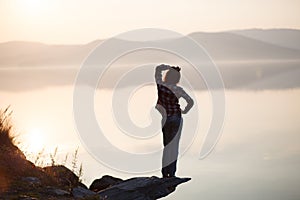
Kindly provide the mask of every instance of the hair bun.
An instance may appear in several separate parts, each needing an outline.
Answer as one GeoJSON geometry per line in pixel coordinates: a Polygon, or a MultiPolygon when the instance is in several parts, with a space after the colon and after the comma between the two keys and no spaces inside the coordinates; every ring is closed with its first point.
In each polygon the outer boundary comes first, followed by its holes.
{"type": "Polygon", "coordinates": [[[172,69],[174,69],[179,72],[180,72],[181,68],[178,66],[176,67],[172,67],[172,69]]]}

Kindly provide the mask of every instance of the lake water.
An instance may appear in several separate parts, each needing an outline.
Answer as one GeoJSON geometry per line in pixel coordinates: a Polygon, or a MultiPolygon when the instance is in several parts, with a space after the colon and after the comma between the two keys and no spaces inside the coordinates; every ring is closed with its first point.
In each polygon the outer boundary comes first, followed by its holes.
{"type": "MultiPolygon", "coordinates": [[[[187,89],[196,100],[196,105],[188,115],[184,116],[184,122],[177,176],[186,177],[192,177],[191,181],[179,186],[174,193],[163,199],[199,199],[212,200],[227,199],[296,200],[300,200],[300,141],[300,103],[299,72],[297,63],[289,64],[289,68],[283,68],[288,65],[270,63],[265,67],[260,68],[257,64],[254,70],[253,63],[249,63],[242,68],[234,67],[221,71],[225,78],[225,85],[232,89],[225,89],[225,104],[226,113],[220,139],[212,153],[204,159],[199,159],[199,154],[213,116],[214,106],[209,92],[205,90],[195,90],[187,89]]],[[[72,163],[74,151],[79,148],[77,167],[82,163],[83,167],[83,182],[89,186],[93,180],[107,174],[125,179],[135,176],[161,176],[159,166],[151,171],[138,174],[118,171],[98,161],[94,154],[90,154],[83,144],[82,137],[87,136],[92,140],[95,147],[101,153],[107,150],[102,141],[89,137],[90,131],[78,133],[75,124],[73,113],[73,84],[75,75],[78,70],[70,68],[47,68],[42,70],[30,69],[13,69],[8,68],[0,70],[0,108],[4,109],[9,105],[13,112],[12,119],[19,146],[25,153],[28,159],[35,161],[40,151],[40,158],[37,163],[44,166],[51,163],[50,155],[54,152],[57,146],[56,164],[63,163],[68,154],[66,165],[72,168],[72,163]]],[[[152,110],[156,100],[156,88],[152,83],[135,90],[127,99],[121,96],[114,112],[112,105],[112,92],[123,92],[124,88],[114,90],[110,88],[96,90],[94,98],[94,111],[97,122],[102,129],[103,134],[112,145],[120,150],[134,154],[139,153],[147,153],[162,149],[162,139],[160,131],[160,115],[152,110]],[[125,134],[116,123],[118,119],[122,114],[118,108],[124,104],[129,113],[129,120],[141,128],[152,123],[155,127],[152,135],[142,131],[140,136],[138,131],[132,136],[130,131],[125,134]]],[[[122,75],[122,71],[117,70],[109,79],[122,75]]],[[[160,157],[156,158],[150,161],[160,165],[160,157]]],[[[114,163],[126,162],[125,158],[114,163]]],[[[141,163],[133,163],[139,167],[141,163]]]]}
{"type": "MultiPolygon", "coordinates": [[[[300,199],[300,176],[299,172],[300,162],[300,89],[267,90],[225,90],[226,100],[226,116],[221,137],[213,152],[203,160],[199,160],[199,150],[209,127],[213,109],[208,91],[193,91],[199,108],[194,110],[199,116],[197,133],[187,151],[180,157],[177,176],[192,177],[192,181],[178,187],[174,193],[163,199],[203,199],[208,200],[231,199],[271,199],[300,199]]],[[[100,163],[91,155],[87,151],[82,144],[76,129],[73,117],[73,86],[63,84],[58,85],[18,90],[0,90],[0,107],[3,109],[10,105],[13,112],[12,118],[19,145],[26,153],[27,157],[34,161],[36,154],[44,148],[42,165],[50,163],[49,156],[57,146],[58,150],[56,158],[58,163],[64,162],[65,155],[70,154],[66,165],[71,166],[73,152],[79,146],[78,164],[83,163],[83,182],[88,185],[95,179],[107,174],[126,179],[135,176],[160,176],[159,169],[150,173],[134,174],[116,171],[100,163]]],[[[112,90],[98,90],[95,95],[95,114],[104,131],[105,135],[113,145],[127,152],[149,152],[162,147],[161,135],[157,134],[148,140],[134,140],[121,132],[116,125],[112,114],[110,102],[112,90]]],[[[130,100],[128,108],[132,121],[141,126],[151,123],[150,111],[155,102],[156,94],[154,85],[150,85],[137,91],[130,100]]],[[[189,125],[194,119],[188,115],[184,117],[184,125],[182,143],[190,133],[189,125]]],[[[27,84],[21,81],[14,84],[27,84]]],[[[157,113],[152,116],[159,118],[157,113]]],[[[159,122],[156,129],[159,130],[159,122]]]]}

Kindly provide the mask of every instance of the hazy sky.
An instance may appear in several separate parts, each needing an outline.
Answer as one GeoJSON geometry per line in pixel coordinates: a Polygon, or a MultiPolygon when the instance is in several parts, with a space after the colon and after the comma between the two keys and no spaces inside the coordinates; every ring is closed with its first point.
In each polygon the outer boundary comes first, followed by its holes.
{"type": "Polygon", "coordinates": [[[256,28],[300,28],[300,16],[299,12],[300,0],[199,0],[191,0],[187,1],[179,0],[153,0],[149,1],[133,0],[124,1],[118,0],[88,0],[84,1],[74,0],[0,0],[0,42],[4,42],[13,40],[36,41],[47,43],[61,43],[65,44],[72,43],[86,43],[96,39],[106,38],[122,32],[134,29],[150,27],[153,28],[163,28],[170,29],[185,34],[197,31],[218,31],[235,29],[256,28]]]}

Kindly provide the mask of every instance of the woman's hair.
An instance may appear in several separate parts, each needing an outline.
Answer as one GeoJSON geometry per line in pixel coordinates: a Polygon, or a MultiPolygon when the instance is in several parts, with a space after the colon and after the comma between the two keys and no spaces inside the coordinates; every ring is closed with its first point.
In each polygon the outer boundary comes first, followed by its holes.
{"type": "Polygon", "coordinates": [[[164,82],[171,84],[177,84],[179,81],[181,76],[180,72],[181,68],[179,67],[171,67],[166,73],[164,80],[164,82]]]}

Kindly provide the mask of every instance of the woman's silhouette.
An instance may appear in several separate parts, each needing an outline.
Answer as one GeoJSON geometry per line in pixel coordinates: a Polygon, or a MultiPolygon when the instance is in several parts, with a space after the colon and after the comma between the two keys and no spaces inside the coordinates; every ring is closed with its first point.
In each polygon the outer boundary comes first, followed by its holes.
{"type": "Polygon", "coordinates": [[[194,103],[192,99],[182,88],[177,85],[179,83],[181,75],[180,72],[181,68],[162,64],[156,67],[155,78],[157,86],[158,94],[158,100],[156,105],[156,109],[162,114],[162,124],[163,140],[164,148],[162,162],[162,173],[163,177],[171,177],[175,176],[178,153],[179,141],[181,133],[183,120],[181,115],[187,113],[192,107],[194,103]],[[187,106],[182,110],[179,104],[179,98],[183,97],[187,102],[187,106]],[[162,78],[162,71],[168,70],[165,75],[164,80],[162,78]]]}

